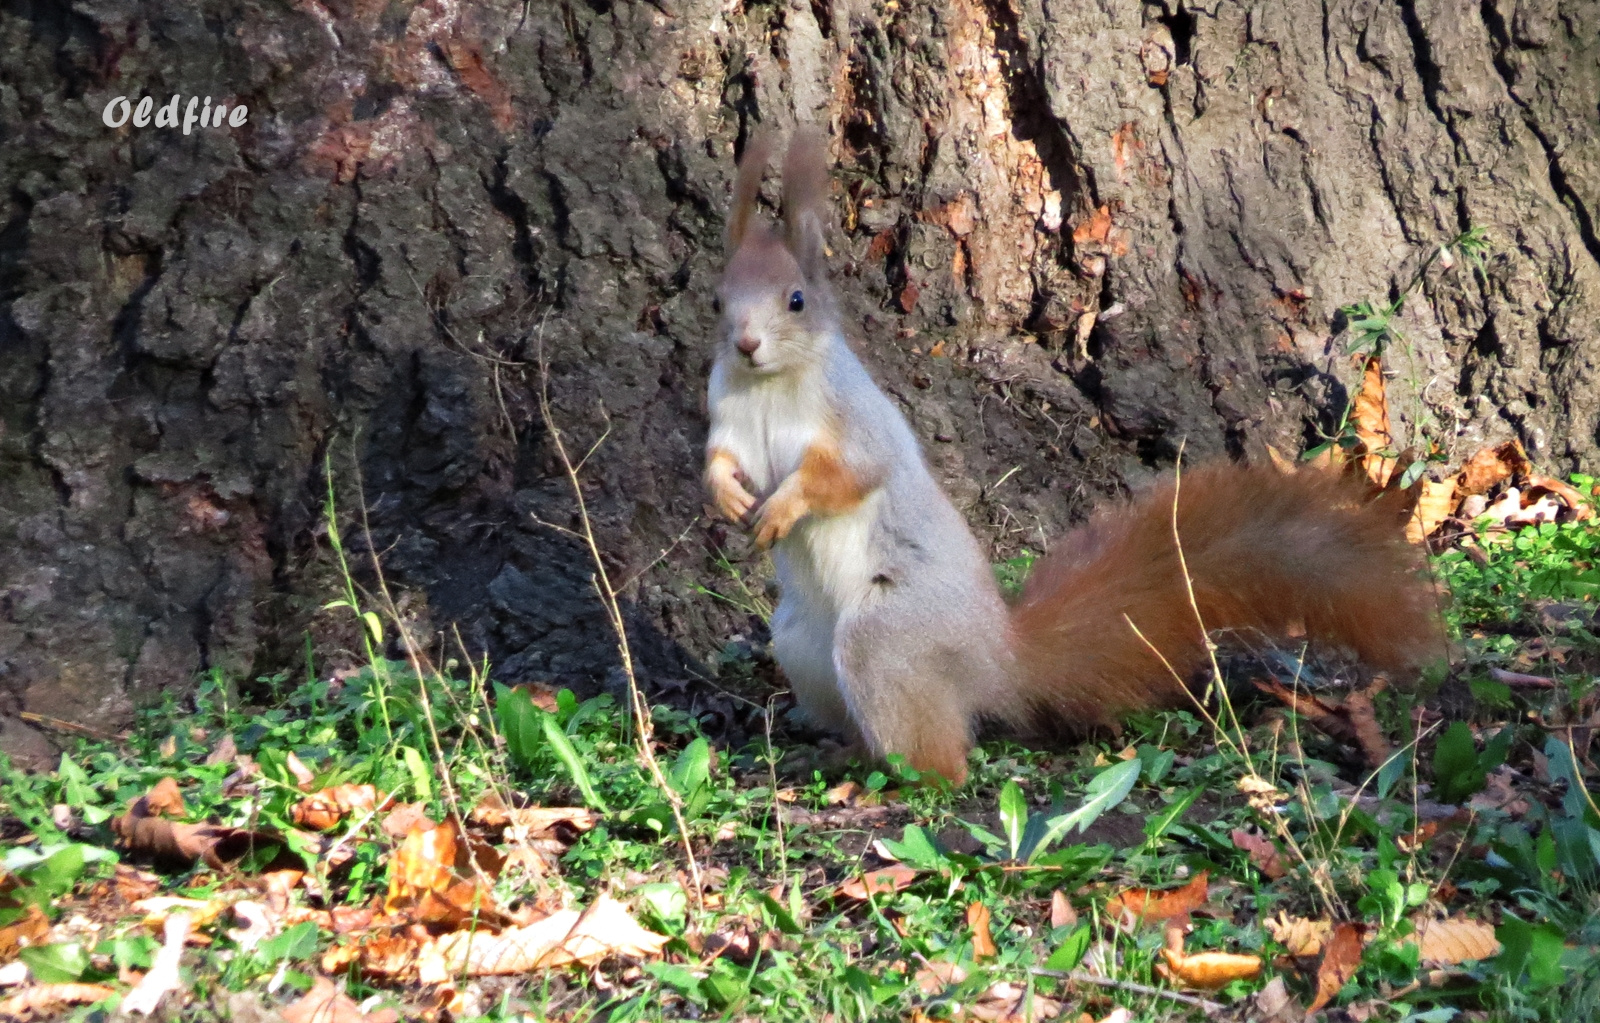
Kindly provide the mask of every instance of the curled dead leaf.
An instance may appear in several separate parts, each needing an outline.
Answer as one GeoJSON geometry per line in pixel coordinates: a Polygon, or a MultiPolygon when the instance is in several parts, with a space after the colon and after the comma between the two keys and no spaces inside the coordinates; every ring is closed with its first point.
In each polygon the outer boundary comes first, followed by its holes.
{"type": "Polygon", "coordinates": [[[1273,841],[1260,833],[1243,829],[1234,829],[1231,833],[1231,839],[1235,847],[1247,853],[1252,863],[1269,879],[1276,880],[1286,875],[1287,869],[1284,865],[1279,850],[1273,841]]]}
{"type": "Polygon", "coordinates": [[[1435,481],[1425,477],[1419,481],[1419,489],[1416,502],[1406,526],[1406,538],[1410,543],[1419,544],[1436,531],[1438,527],[1453,515],[1459,502],[1457,477],[1441,481],[1435,481]]]}
{"type": "Polygon", "coordinates": [[[478,928],[498,929],[511,921],[496,906],[485,882],[498,874],[502,861],[498,855],[465,835],[452,817],[437,826],[411,831],[390,860],[390,887],[384,903],[384,912],[393,915],[403,914],[425,925],[454,928],[472,924],[478,928]]]}
{"type": "Polygon", "coordinates": [[[1362,444],[1361,469],[1379,489],[1387,486],[1397,463],[1392,451],[1394,444],[1386,398],[1381,357],[1373,355],[1366,360],[1361,388],[1354,401],[1351,420],[1358,438],[1362,444]]]}
{"type": "Polygon", "coordinates": [[[1531,473],[1531,464],[1519,441],[1511,440],[1493,448],[1484,448],[1474,454],[1463,466],[1456,478],[1461,496],[1465,497],[1487,493],[1502,482],[1531,473]]]}
{"type": "Polygon", "coordinates": [[[1332,932],[1331,921],[1289,916],[1281,912],[1275,916],[1264,921],[1265,928],[1275,941],[1284,946],[1290,955],[1299,958],[1307,958],[1319,955],[1332,932]]]}
{"type": "Polygon", "coordinates": [[[297,825],[316,831],[328,831],[348,816],[375,813],[379,808],[376,787],[369,784],[345,784],[326,788],[306,797],[291,809],[291,818],[297,825]]]}
{"type": "Polygon", "coordinates": [[[287,849],[282,836],[266,831],[255,831],[221,825],[189,824],[167,820],[161,813],[183,813],[183,803],[172,778],[164,778],[145,795],[130,801],[128,813],[111,820],[111,829],[125,850],[165,863],[187,866],[200,860],[213,869],[220,870],[254,852],[277,849],[269,868],[286,858],[289,866],[300,861],[287,849]]]}
{"type": "Polygon", "coordinates": [[[1363,946],[1363,929],[1361,925],[1347,922],[1336,926],[1324,947],[1323,957],[1318,969],[1316,996],[1307,1011],[1314,1012],[1324,1007],[1335,997],[1356,971],[1360,963],[1363,946]]]}
{"type": "Polygon", "coordinates": [[[973,937],[973,957],[979,960],[991,958],[999,954],[993,938],[990,927],[991,923],[991,912],[986,905],[978,901],[972,901],[966,908],[966,920],[973,937]]]}
{"type": "Polygon", "coordinates": [[[1420,958],[1425,965],[1450,966],[1470,961],[1486,959],[1498,954],[1501,948],[1492,925],[1479,921],[1467,919],[1421,920],[1414,920],[1415,932],[1405,940],[1418,946],[1420,958]]]}
{"type": "Polygon", "coordinates": [[[1259,956],[1218,952],[1205,952],[1187,955],[1179,949],[1163,948],[1164,973],[1169,979],[1182,986],[1205,990],[1216,990],[1235,980],[1255,978],[1261,972],[1262,962],[1259,956]]]}
{"type": "Polygon", "coordinates": [[[42,1016],[53,1015],[66,1006],[88,1004],[99,1002],[117,993],[115,989],[104,985],[77,983],[35,984],[12,996],[0,1001],[0,1017],[11,1019],[24,1019],[36,1014],[42,1016]]]}
{"type": "Polygon", "coordinates": [[[442,936],[432,944],[431,954],[436,956],[447,977],[464,973],[469,976],[520,973],[572,964],[593,965],[613,956],[640,959],[657,957],[669,938],[642,928],[621,903],[603,893],[586,911],[562,910],[526,927],[509,928],[496,935],[481,932],[460,931],[442,936]]]}
{"type": "Polygon", "coordinates": [[[285,1023],[396,1023],[399,1017],[394,1009],[384,1009],[369,1013],[363,1012],[358,1004],[326,977],[318,976],[306,994],[280,1011],[285,1023]]]}
{"type": "Polygon", "coordinates": [[[866,901],[870,895],[879,895],[893,893],[907,888],[918,878],[919,872],[901,863],[895,863],[887,867],[865,873],[860,877],[844,883],[836,890],[839,896],[859,901],[866,901]]]}
{"type": "Polygon", "coordinates": [[[1204,905],[1208,897],[1208,871],[1201,871],[1187,884],[1177,889],[1157,890],[1138,888],[1129,889],[1112,897],[1106,904],[1106,913],[1127,931],[1140,923],[1155,924],[1192,912],[1204,905]]]}

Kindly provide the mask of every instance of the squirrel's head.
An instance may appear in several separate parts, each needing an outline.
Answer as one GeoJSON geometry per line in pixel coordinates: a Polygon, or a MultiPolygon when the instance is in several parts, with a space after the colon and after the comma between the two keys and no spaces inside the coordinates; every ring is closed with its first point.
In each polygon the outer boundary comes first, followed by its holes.
{"type": "Polygon", "coordinates": [[[730,259],[716,291],[716,304],[720,312],[722,340],[735,364],[764,375],[814,365],[836,329],[836,311],[826,280],[823,228],[827,194],[826,139],[817,128],[800,128],[793,137],[783,165],[782,231],[755,222],[755,203],[771,153],[770,137],[760,135],[750,141],[739,166],[725,240],[730,259]]]}

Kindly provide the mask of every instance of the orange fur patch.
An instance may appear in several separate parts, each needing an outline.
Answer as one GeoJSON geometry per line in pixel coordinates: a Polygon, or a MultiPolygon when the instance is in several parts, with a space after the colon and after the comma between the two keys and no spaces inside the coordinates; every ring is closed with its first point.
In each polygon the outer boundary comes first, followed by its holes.
{"type": "Polygon", "coordinates": [[[866,497],[866,490],[861,481],[844,463],[837,444],[832,438],[824,437],[811,445],[806,452],[798,469],[803,497],[811,510],[827,514],[839,514],[853,509],[866,497]]]}

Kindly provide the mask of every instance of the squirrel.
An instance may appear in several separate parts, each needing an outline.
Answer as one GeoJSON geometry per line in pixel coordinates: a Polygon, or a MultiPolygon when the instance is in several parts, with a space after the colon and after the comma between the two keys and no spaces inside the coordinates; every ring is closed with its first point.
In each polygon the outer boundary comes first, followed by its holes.
{"type": "Polygon", "coordinates": [[[718,514],[753,531],[757,545],[772,548],[781,594],[771,620],[771,648],[804,717],[877,760],[899,753],[915,769],[961,785],[980,719],[1027,732],[1048,719],[1076,728],[1113,725],[1132,710],[1183,705],[1189,699],[1184,680],[1208,661],[1208,629],[1253,630],[1270,637],[1305,637],[1349,648],[1375,669],[1410,673],[1445,652],[1434,592],[1392,506],[1333,474],[1222,463],[1187,471],[1135,500],[1099,510],[1037,561],[1019,597],[1008,606],[978,539],[930,473],[909,422],[874,382],[847,342],[825,268],[826,139],[817,128],[800,128],[793,136],[783,164],[781,230],[756,222],[755,203],[774,148],[769,136],[752,137],[738,166],[724,240],[729,259],[715,294],[721,329],[709,381],[705,485],[718,514]]]}

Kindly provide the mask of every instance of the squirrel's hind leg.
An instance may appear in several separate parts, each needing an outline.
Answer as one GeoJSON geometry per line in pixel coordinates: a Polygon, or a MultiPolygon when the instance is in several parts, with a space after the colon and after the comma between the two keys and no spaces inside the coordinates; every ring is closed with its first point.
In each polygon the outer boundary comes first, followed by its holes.
{"type": "Polygon", "coordinates": [[[847,743],[858,741],[859,736],[839,687],[833,656],[836,615],[796,599],[786,598],[776,607],[770,623],[773,654],[788,681],[800,712],[809,723],[843,736],[847,743]]]}
{"type": "Polygon", "coordinates": [[[970,670],[958,652],[895,620],[892,610],[863,608],[841,617],[835,636],[835,667],[841,692],[858,724],[869,752],[877,759],[900,753],[916,771],[937,773],[956,786],[964,783],[967,772],[967,754],[972,744],[968,702],[962,684],[970,670]]]}

